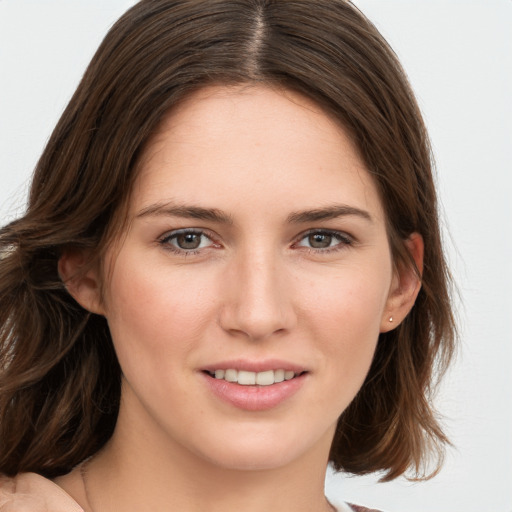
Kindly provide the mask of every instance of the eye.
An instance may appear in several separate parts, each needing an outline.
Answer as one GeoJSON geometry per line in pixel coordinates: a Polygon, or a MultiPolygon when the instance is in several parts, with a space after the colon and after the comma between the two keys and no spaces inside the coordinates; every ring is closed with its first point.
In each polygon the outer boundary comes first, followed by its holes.
{"type": "Polygon", "coordinates": [[[165,247],[175,252],[182,253],[194,253],[199,250],[211,246],[215,245],[211,238],[205,234],[203,230],[187,229],[181,229],[165,234],[158,242],[165,247]]]}
{"type": "Polygon", "coordinates": [[[340,249],[353,243],[352,237],[342,232],[325,230],[313,230],[315,231],[310,231],[304,234],[295,245],[297,247],[303,247],[318,251],[327,252],[330,250],[340,249]]]}

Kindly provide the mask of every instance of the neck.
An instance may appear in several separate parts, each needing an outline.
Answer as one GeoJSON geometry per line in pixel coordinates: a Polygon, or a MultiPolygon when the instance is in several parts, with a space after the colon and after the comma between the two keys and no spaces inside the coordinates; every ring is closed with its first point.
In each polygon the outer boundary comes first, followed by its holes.
{"type": "Polygon", "coordinates": [[[154,436],[136,436],[129,440],[129,433],[123,431],[122,424],[118,423],[119,427],[106,447],[88,463],[87,471],[88,499],[91,512],[107,512],[120,509],[126,512],[149,510],[156,512],[174,510],[185,512],[197,512],[207,510],[214,512],[230,510],[253,512],[264,510],[275,510],[295,512],[323,511],[332,512],[332,508],[324,496],[324,480],[330,436],[326,440],[324,448],[285,465],[268,469],[237,469],[220,467],[191,453],[180,445],[169,443],[164,447],[160,444],[150,444],[147,439],[155,440],[154,436]]]}
{"type": "Polygon", "coordinates": [[[156,512],[174,510],[185,512],[205,511],[218,512],[229,510],[248,512],[271,510],[302,512],[332,510],[324,496],[324,483],[325,465],[314,472],[309,466],[306,471],[298,465],[264,470],[236,470],[215,467],[211,464],[188,460],[185,464],[175,453],[164,461],[157,461],[162,457],[143,457],[134,450],[130,453],[116,454],[114,442],[87,464],[88,490],[91,512],[105,512],[121,509],[127,512],[149,510],[156,512]]]}

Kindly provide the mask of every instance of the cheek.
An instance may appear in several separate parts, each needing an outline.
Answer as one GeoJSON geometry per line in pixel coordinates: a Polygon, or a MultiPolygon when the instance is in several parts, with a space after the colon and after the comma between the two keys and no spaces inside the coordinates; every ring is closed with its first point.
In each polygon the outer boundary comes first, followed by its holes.
{"type": "Polygon", "coordinates": [[[121,363],[128,359],[139,360],[151,357],[161,361],[173,361],[178,353],[187,353],[200,337],[206,325],[212,321],[212,301],[207,291],[208,287],[197,286],[198,282],[185,272],[172,273],[164,266],[153,265],[149,262],[143,268],[127,258],[119,258],[114,268],[107,297],[107,316],[113,340],[121,363]],[[167,354],[175,357],[163,358],[167,354]]]}
{"type": "Polygon", "coordinates": [[[362,383],[370,366],[378,339],[380,330],[381,317],[385,309],[391,278],[391,271],[385,272],[387,266],[374,272],[367,266],[363,269],[353,269],[338,273],[336,278],[331,277],[323,286],[319,281],[310,284],[309,291],[304,293],[304,304],[303,317],[308,320],[311,338],[319,344],[326,357],[327,370],[333,379],[343,375],[343,380],[356,390],[362,383]]]}
{"type": "Polygon", "coordinates": [[[312,280],[303,286],[300,292],[305,312],[309,311],[310,315],[318,326],[323,326],[326,332],[333,334],[342,332],[355,341],[359,338],[358,334],[369,332],[378,334],[380,326],[381,317],[385,309],[391,282],[391,265],[381,265],[377,268],[372,269],[370,265],[341,269],[337,272],[332,272],[323,279],[312,280]]]}

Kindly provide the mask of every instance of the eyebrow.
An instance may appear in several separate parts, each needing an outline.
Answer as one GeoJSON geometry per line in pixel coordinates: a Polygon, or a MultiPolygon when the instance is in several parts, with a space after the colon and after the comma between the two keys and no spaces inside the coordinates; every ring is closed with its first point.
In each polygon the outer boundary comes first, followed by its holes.
{"type": "Polygon", "coordinates": [[[142,209],[136,216],[138,218],[149,216],[170,216],[212,221],[213,222],[233,225],[233,221],[231,217],[217,208],[207,208],[196,206],[180,205],[173,203],[156,203],[142,209]]]}
{"type": "Polygon", "coordinates": [[[367,211],[354,207],[346,205],[334,205],[322,208],[296,212],[290,214],[287,219],[287,222],[297,224],[332,219],[344,216],[356,216],[368,221],[373,222],[371,215],[367,211]]]}
{"type": "MultiPolygon", "coordinates": [[[[135,216],[138,218],[149,216],[172,216],[184,218],[191,218],[201,220],[206,220],[218,223],[232,225],[233,221],[232,217],[221,210],[214,208],[206,208],[197,206],[185,205],[180,205],[170,202],[168,203],[157,203],[144,208],[135,216]]],[[[344,216],[357,216],[373,223],[371,215],[366,211],[358,208],[346,205],[334,205],[329,207],[293,212],[287,216],[287,223],[296,224],[332,219],[344,216]]]]}

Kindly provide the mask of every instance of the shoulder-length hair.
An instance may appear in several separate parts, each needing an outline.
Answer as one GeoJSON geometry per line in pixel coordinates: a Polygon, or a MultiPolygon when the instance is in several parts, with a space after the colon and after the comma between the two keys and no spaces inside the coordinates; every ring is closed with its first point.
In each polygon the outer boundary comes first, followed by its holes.
{"type": "Polygon", "coordinates": [[[121,374],[105,318],[85,311],[69,296],[56,268],[63,250],[89,250],[100,261],[106,247],[118,233],[136,174],[138,159],[165,115],[186,96],[205,85],[258,83],[290,89],[309,97],[340,122],[353,139],[378,188],[387,218],[387,230],[395,265],[415,265],[404,243],[413,231],[422,234],[425,246],[422,288],[409,316],[395,330],[380,335],[373,363],[362,389],[339,419],[329,458],[335,469],[360,474],[384,470],[384,481],[410,470],[419,477],[426,475],[423,463],[433,455],[439,464],[447,439],[437,421],[430,400],[436,378],[447,365],[454,348],[454,325],[449,293],[449,276],[442,250],[429,141],[420,111],[396,56],[374,26],[347,0],[143,0],[130,9],[107,34],[55,129],[35,170],[26,215],[0,230],[0,471],[10,475],[29,470],[51,477],[62,474],[98,450],[112,435],[119,407],[121,374]]]}

